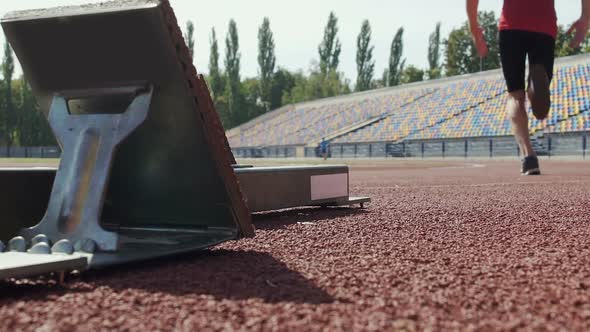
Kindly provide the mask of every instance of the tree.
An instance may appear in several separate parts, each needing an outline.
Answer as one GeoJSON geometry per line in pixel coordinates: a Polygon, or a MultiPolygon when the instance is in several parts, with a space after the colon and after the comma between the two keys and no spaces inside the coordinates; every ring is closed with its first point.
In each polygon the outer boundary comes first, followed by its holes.
{"type": "Polygon", "coordinates": [[[445,46],[445,72],[447,76],[453,76],[477,71],[477,65],[474,61],[477,57],[476,50],[472,42],[471,34],[467,26],[463,25],[461,28],[452,30],[447,38],[444,42],[445,46]]]}
{"type": "Polygon", "coordinates": [[[375,61],[373,59],[373,53],[374,47],[370,46],[371,38],[371,29],[369,21],[365,20],[362,24],[361,31],[357,38],[357,53],[356,57],[357,69],[357,76],[356,91],[364,91],[372,88],[372,82],[374,74],[375,61]]]}
{"type": "Polygon", "coordinates": [[[221,74],[219,66],[219,55],[218,42],[216,37],[216,33],[214,27],[212,29],[210,40],[210,48],[209,71],[209,84],[212,91],[213,97],[216,98],[222,95],[224,90],[224,85],[221,74]]]}
{"type": "Polygon", "coordinates": [[[318,67],[312,67],[309,77],[305,77],[302,73],[295,74],[295,85],[291,91],[286,95],[284,97],[283,102],[284,104],[295,103],[346,94],[350,93],[349,83],[344,79],[342,74],[332,70],[325,75],[324,75],[318,67]]]}
{"type": "Polygon", "coordinates": [[[264,107],[265,111],[269,111],[271,103],[271,98],[272,80],[274,72],[276,60],[275,51],[275,46],[273,34],[270,28],[270,23],[269,18],[265,17],[262,24],[259,29],[258,36],[258,45],[259,49],[258,60],[260,75],[259,79],[260,97],[264,107]]]}
{"type": "Polygon", "coordinates": [[[493,12],[479,12],[479,21],[484,31],[484,37],[488,44],[489,52],[487,57],[480,59],[472,39],[469,27],[468,22],[464,22],[460,28],[452,30],[448,38],[443,43],[445,46],[445,71],[447,76],[451,76],[477,72],[483,70],[487,70],[496,69],[500,67],[497,20],[493,12]]]}
{"type": "Polygon", "coordinates": [[[18,115],[17,118],[19,143],[23,146],[43,146],[56,145],[57,143],[47,121],[44,115],[40,110],[38,105],[29,85],[25,79],[23,77],[13,82],[15,99],[15,106],[18,115]]]}
{"type": "Polygon", "coordinates": [[[243,97],[241,91],[240,64],[241,55],[239,52],[239,42],[236,22],[231,18],[229,25],[228,33],[226,39],[225,66],[226,74],[225,97],[227,102],[229,123],[226,124],[230,128],[239,125],[246,119],[247,115],[243,107],[243,97]]]}
{"type": "Polygon", "coordinates": [[[590,52],[590,35],[587,36],[585,40],[579,48],[574,49],[570,47],[570,43],[573,39],[573,35],[566,35],[565,33],[567,30],[561,25],[559,25],[556,39],[555,52],[555,57],[561,57],[575,55],[590,52]]]}
{"type": "MultiPolygon", "coordinates": [[[[488,47],[489,51],[487,56],[480,62],[480,70],[490,70],[497,69],[501,67],[500,55],[499,46],[499,37],[498,25],[499,23],[493,11],[485,11],[479,13],[479,21],[484,31],[484,37],[488,43],[488,47]]],[[[476,47],[473,45],[474,49],[476,47]]]]}
{"type": "Polygon", "coordinates": [[[412,65],[409,65],[408,67],[404,69],[401,79],[401,83],[404,84],[422,81],[424,80],[425,73],[424,70],[422,70],[412,65]]]}
{"type": "Polygon", "coordinates": [[[195,43],[194,36],[194,26],[193,22],[189,20],[186,25],[186,33],[184,36],[184,38],[186,42],[189,49],[189,51],[191,59],[194,59],[194,47],[195,43]]]}
{"type": "Polygon", "coordinates": [[[429,67],[428,75],[429,79],[436,79],[441,77],[440,58],[440,32],[441,24],[440,22],[436,25],[435,30],[429,37],[428,57],[429,67]]]}
{"type": "Polygon", "coordinates": [[[4,83],[3,96],[4,101],[0,110],[1,121],[0,122],[1,127],[0,129],[3,133],[4,139],[7,146],[10,147],[15,143],[17,131],[17,120],[14,105],[12,80],[14,72],[14,59],[11,47],[7,41],[5,41],[4,52],[4,56],[2,66],[2,70],[4,83]]]}
{"type": "MultiPolygon", "coordinates": [[[[5,140],[6,140],[5,130],[6,116],[4,108],[5,102],[5,84],[4,79],[0,80],[0,146],[4,146],[6,144],[5,140]]],[[[0,64],[0,68],[2,68],[3,64],[0,64]]]]}
{"type": "Polygon", "coordinates": [[[31,93],[27,83],[23,78],[14,83],[14,90],[16,97],[16,107],[18,115],[17,118],[17,123],[20,143],[24,146],[30,146],[35,145],[35,129],[33,107],[34,100],[31,93]]]}
{"type": "Polygon", "coordinates": [[[208,80],[215,108],[222,122],[226,127],[230,125],[231,121],[228,108],[228,104],[225,95],[224,97],[225,89],[225,81],[223,76],[219,67],[219,53],[218,42],[214,28],[212,28],[210,39],[210,48],[209,71],[208,80]]]}
{"type": "Polygon", "coordinates": [[[290,73],[290,77],[293,81],[293,86],[291,89],[284,91],[282,99],[282,104],[284,105],[297,103],[303,101],[308,100],[306,94],[306,90],[308,79],[301,70],[294,73],[290,73]]]}
{"type": "Polygon", "coordinates": [[[400,84],[401,78],[401,74],[403,71],[405,64],[405,60],[406,59],[402,60],[403,50],[403,38],[404,28],[400,27],[396,33],[391,45],[391,49],[389,61],[389,65],[387,73],[383,79],[387,82],[387,86],[395,86],[400,84]]]}
{"type": "Polygon", "coordinates": [[[337,71],[339,63],[339,58],[341,51],[341,43],[337,36],[339,30],[337,24],[338,20],[334,13],[331,11],[325,30],[323,40],[318,49],[320,60],[320,70],[322,74],[327,75],[331,71],[337,71]]]}
{"type": "Polygon", "coordinates": [[[241,85],[242,93],[244,97],[243,109],[242,112],[245,113],[245,117],[242,121],[247,121],[256,117],[264,113],[266,109],[266,105],[263,104],[261,96],[260,80],[257,78],[248,78],[243,81],[241,85]]]}
{"type": "Polygon", "coordinates": [[[295,84],[295,77],[292,73],[285,69],[279,68],[273,75],[271,92],[270,107],[271,110],[277,109],[283,105],[283,96],[285,96],[294,88],[295,84]]]}

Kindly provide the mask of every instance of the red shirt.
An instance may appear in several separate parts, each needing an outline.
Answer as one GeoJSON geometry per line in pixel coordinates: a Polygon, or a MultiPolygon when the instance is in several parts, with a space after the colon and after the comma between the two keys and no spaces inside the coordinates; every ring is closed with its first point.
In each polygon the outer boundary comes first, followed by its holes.
{"type": "Polygon", "coordinates": [[[554,0],[504,0],[504,3],[499,25],[499,30],[522,30],[543,33],[556,38],[557,34],[557,18],[554,5],[554,0]]]}

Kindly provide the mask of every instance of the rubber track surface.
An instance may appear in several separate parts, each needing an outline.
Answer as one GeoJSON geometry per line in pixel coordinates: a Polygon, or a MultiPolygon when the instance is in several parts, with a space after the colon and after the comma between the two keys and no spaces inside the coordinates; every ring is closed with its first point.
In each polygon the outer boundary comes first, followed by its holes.
{"type": "Polygon", "coordinates": [[[517,162],[495,162],[477,166],[459,163],[452,167],[354,167],[351,176],[353,193],[373,196],[374,201],[367,210],[330,209],[303,209],[256,215],[257,238],[224,244],[210,252],[73,276],[66,286],[58,286],[50,279],[0,283],[0,330],[70,330],[207,331],[255,330],[274,331],[497,330],[590,330],[590,164],[579,162],[543,162],[544,177],[520,177],[517,162]]]}

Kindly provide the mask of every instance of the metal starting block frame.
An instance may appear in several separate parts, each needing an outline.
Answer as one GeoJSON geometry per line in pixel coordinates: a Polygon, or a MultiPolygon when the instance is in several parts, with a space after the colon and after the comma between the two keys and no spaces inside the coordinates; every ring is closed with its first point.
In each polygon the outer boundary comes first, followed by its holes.
{"type": "Polygon", "coordinates": [[[168,0],[121,0],[109,3],[11,13],[2,19],[2,26],[23,68],[24,73],[62,149],[60,168],[0,169],[0,209],[3,215],[0,221],[0,279],[25,277],[49,273],[102,267],[204,249],[226,241],[255,236],[250,213],[303,206],[340,206],[367,203],[369,198],[350,198],[349,189],[348,166],[265,167],[239,167],[235,162],[203,77],[197,74],[168,0]]]}

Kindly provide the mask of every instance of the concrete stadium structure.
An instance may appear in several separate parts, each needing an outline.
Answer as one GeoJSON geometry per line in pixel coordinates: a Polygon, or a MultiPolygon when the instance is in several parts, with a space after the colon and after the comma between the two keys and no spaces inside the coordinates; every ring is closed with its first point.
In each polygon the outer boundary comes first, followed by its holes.
{"type": "MultiPolygon", "coordinates": [[[[479,73],[411,84],[286,106],[257,118],[226,132],[235,157],[315,157],[322,138],[330,141],[330,157],[473,157],[516,156],[520,153],[511,135],[510,123],[505,115],[506,92],[501,69],[479,73]]],[[[536,149],[540,154],[585,156],[587,148],[587,136],[590,131],[590,55],[580,55],[556,60],[555,77],[552,86],[553,105],[549,118],[540,122],[530,116],[531,135],[536,149]]]]}

